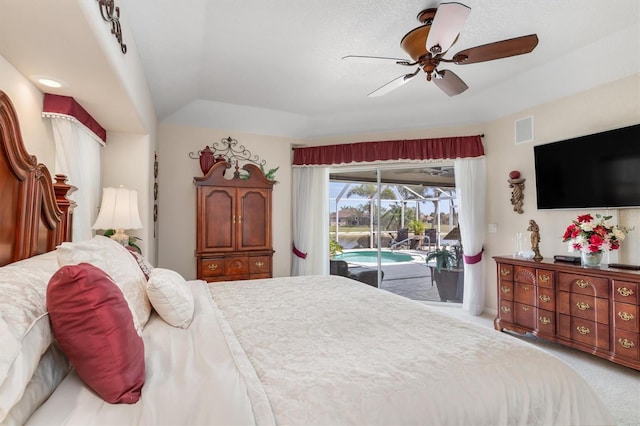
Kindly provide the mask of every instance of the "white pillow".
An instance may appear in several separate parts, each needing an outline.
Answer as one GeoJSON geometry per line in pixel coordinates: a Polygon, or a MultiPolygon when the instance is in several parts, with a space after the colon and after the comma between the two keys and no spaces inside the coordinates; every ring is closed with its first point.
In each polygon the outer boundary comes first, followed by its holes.
{"type": "Polygon", "coordinates": [[[190,325],[193,318],[194,310],[194,303],[193,296],[183,277],[178,273],[171,270],[159,268],[154,268],[151,272],[148,280],[147,293],[153,307],[164,321],[175,327],[186,328],[190,325]]]}
{"type": "Polygon", "coordinates": [[[115,241],[103,236],[97,235],[90,240],[75,242],[71,243],[67,242],[63,243],[57,248],[59,266],[72,265],[83,263],[89,263],[103,271],[112,278],[122,291],[133,314],[134,324],[140,334],[150,315],[151,307],[146,292],[146,280],[136,260],[126,248],[115,241]]]}
{"type": "Polygon", "coordinates": [[[46,310],[45,294],[49,278],[57,270],[58,266],[55,253],[51,252],[0,267],[0,424],[2,424],[8,413],[19,400],[37,368],[40,358],[54,340],[46,310]]]}

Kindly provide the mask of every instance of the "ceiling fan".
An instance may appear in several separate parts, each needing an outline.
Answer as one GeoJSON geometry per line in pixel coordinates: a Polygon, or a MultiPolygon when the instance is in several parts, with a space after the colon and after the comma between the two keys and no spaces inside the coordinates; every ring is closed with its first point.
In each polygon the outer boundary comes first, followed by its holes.
{"type": "Polygon", "coordinates": [[[349,55],[342,58],[344,60],[372,63],[394,61],[397,65],[410,66],[418,66],[414,72],[397,77],[367,95],[371,97],[382,96],[401,86],[417,76],[421,69],[425,72],[427,81],[432,81],[444,92],[449,96],[455,96],[468,89],[466,83],[452,71],[445,69],[438,69],[441,63],[449,63],[459,65],[463,65],[494,60],[529,53],[538,45],[538,38],[536,34],[532,34],[491,43],[466,49],[457,53],[450,59],[443,57],[457,40],[460,32],[471,10],[468,6],[457,2],[442,3],[438,8],[430,8],[422,11],[418,14],[417,18],[423,25],[412,30],[403,37],[400,43],[402,48],[413,60],[383,57],[349,55]]]}

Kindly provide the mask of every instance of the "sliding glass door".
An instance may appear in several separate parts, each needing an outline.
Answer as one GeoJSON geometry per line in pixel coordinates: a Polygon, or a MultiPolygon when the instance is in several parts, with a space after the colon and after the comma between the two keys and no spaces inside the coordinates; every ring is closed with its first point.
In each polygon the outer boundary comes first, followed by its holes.
{"type": "MultiPolygon", "coordinates": [[[[458,215],[452,164],[417,164],[412,163],[383,167],[336,168],[330,171],[330,239],[332,273],[339,273],[374,286],[417,300],[461,302],[462,296],[457,280],[461,274],[457,274],[455,283],[449,285],[453,291],[439,291],[440,283],[435,282],[430,259],[436,259],[438,250],[443,249],[450,253],[453,260],[460,256],[459,239],[455,232],[458,221],[458,215]]],[[[460,269],[453,264],[451,270],[460,269]]],[[[445,278],[438,278],[444,284],[445,278]]]]}

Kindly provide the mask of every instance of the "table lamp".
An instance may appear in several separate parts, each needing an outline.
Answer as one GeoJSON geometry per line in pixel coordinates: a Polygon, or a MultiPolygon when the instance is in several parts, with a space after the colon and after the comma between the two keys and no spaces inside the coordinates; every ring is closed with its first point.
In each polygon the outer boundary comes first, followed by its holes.
{"type": "Polygon", "coordinates": [[[142,229],[143,227],[139,217],[137,199],[137,191],[128,189],[121,187],[117,188],[111,187],[103,188],[103,194],[102,201],[98,216],[91,229],[115,229],[116,233],[111,236],[111,238],[124,246],[128,245],[129,240],[129,236],[123,232],[126,229],[142,229]]]}

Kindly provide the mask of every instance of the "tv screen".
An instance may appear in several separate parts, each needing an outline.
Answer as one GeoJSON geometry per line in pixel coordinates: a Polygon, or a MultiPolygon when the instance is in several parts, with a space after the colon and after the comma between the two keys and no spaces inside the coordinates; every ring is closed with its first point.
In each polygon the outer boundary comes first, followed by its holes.
{"type": "Polygon", "coordinates": [[[640,125],[631,126],[553,143],[535,146],[534,151],[538,209],[610,208],[623,207],[640,207],[640,125]]]}

